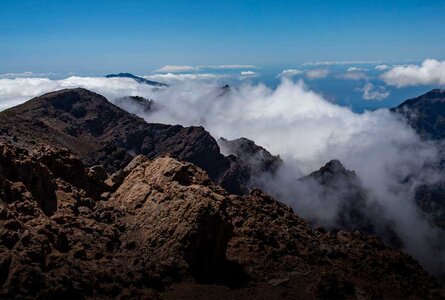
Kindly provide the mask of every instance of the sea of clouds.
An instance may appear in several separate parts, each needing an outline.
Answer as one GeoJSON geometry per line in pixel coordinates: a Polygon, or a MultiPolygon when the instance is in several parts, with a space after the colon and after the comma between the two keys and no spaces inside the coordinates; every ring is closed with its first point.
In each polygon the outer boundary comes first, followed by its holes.
{"type": "MultiPolygon", "coordinates": [[[[404,248],[433,272],[439,272],[445,269],[445,252],[441,246],[444,234],[428,223],[414,202],[414,189],[421,184],[435,182],[444,177],[441,171],[435,168],[441,145],[423,140],[400,118],[385,108],[358,114],[345,107],[334,104],[308,88],[302,79],[292,79],[292,75],[301,74],[297,69],[285,70],[281,82],[276,88],[243,80],[243,76],[250,76],[256,72],[241,74],[239,84],[228,89],[222,89],[225,77],[199,74],[190,75],[171,73],[175,68],[169,65],[168,73],[150,75],[146,78],[160,80],[168,78],[169,88],[156,88],[124,78],[72,77],[60,80],[37,78],[0,79],[0,109],[7,108],[44,93],[65,88],[83,87],[104,95],[112,102],[119,97],[133,95],[154,99],[158,109],[148,113],[118,102],[124,108],[142,117],[148,122],[203,126],[216,138],[223,137],[230,139],[245,137],[254,141],[274,154],[280,155],[284,162],[275,177],[257,178],[256,182],[265,190],[292,206],[300,216],[317,221],[322,225],[330,227],[342,201],[334,196],[327,199],[317,198],[303,186],[296,184],[298,178],[318,169],[331,159],[339,159],[347,169],[354,170],[372,199],[384,209],[382,214],[370,216],[377,221],[392,220],[395,231],[403,241],[404,248]]],[[[384,80],[395,86],[427,82],[442,82],[443,62],[435,63],[426,60],[422,65],[383,67],[379,65],[384,80]],[[425,70],[432,70],[430,76],[424,76],[425,70]]],[[[363,93],[370,93],[376,89],[368,85],[363,93]]],[[[329,72],[322,72],[311,77],[327,76],[329,72]]],[[[364,72],[355,69],[348,72],[364,72]]]]}

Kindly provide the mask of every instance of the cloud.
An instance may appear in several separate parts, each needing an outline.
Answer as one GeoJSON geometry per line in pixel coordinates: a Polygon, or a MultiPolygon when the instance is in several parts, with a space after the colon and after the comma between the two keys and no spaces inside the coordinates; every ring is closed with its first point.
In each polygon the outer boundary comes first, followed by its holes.
{"type": "Polygon", "coordinates": [[[176,74],[170,73],[166,73],[164,74],[155,74],[146,76],[142,76],[145,78],[151,80],[172,83],[176,81],[195,80],[215,80],[235,77],[232,75],[225,74],[203,73],[186,73],[176,74]]]}
{"type": "Polygon", "coordinates": [[[427,59],[420,65],[414,65],[396,66],[387,71],[380,76],[388,85],[399,87],[421,85],[432,85],[445,86],[445,61],[440,61],[432,59],[427,59]]]}
{"type": "Polygon", "coordinates": [[[35,78],[46,77],[55,75],[55,73],[49,73],[51,72],[43,73],[36,73],[28,71],[20,73],[8,73],[0,74],[0,79],[2,78],[6,78],[10,79],[26,77],[29,78],[35,78]]]}
{"type": "Polygon", "coordinates": [[[364,71],[368,71],[368,69],[356,67],[349,67],[347,70],[347,72],[355,72],[364,71]]]}
{"type": "Polygon", "coordinates": [[[240,75],[241,74],[243,76],[252,76],[257,75],[257,73],[253,71],[241,71],[240,75]]]}
{"type": "Polygon", "coordinates": [[[187,72],[199,70],[199,68],[193,66],[183,65],[167,65],[163,67],[155,71],[155,72],[160,73],[164,73],[164,72],[168,73],[168,72],[172,73],[181,72],[187,72]]]}
{"type": "Polygon", "coordinates": [[[313,69],[315,70],[310,70],[306,72],[306,77],[310,79],[319,79],[327,77],[328,73],[329,75],[329,70],[325,69],[313,69]]]}
{"type": "Polygon", "coordinates": [[[390,94],[391,93],[382,86],[374,86],[372,83],[368,82],[362,87],[364,88],[357,88],[356,91],[363,92],[363,99],[367,100],[376,101],[380,101],[386,99],[390,94]]]}
{"type": "Polygon", "coordinates": [[[302,74],[303,72],[302,70],[296,69],[288,69],[284,70],[276,76],[279,77],[290,77],[302,74]]]}
{"type": "Polygon", "coordinates": [[[105,96],[112,99],[118,96],[148,94],[154,87],[144,84],[139,84],[134,80],[127,78],[82,77],[72,76],[68,78],[60,80],[52,80],[45,78],[26,78],[4,79],[0,79],[0,110],[17,105],[33,97],[52,91],[67,88],[81,87],[92,90],[105,96]]]}
{"type": "Polygon", "coordinates": [[[199,66],[200,69],[218,69],[222,70],[227,69],[245,69],[258,68],[257,66],[253,65],[245,65],[234,64],[230,65],[207,65],[199,66]]]}
{"type": "Polygon", "coordinates": [[[338,65],[358,64],[376,64],[383,63],[383,61],[371,60],[359,60],[355,61],[319,61],[307,62],[302,65],[317,66],[338,65]]]}
{"type": "Polygon", "coordinates": [[[346,73],[337,75],[339,76],[336,77],[340,79],[353,80],[361,80],[368,79],[368,77],[364,72],[356,71],[351,71],[349,68],[348,71],[346,73]]]}
{"type": "Polygon", "coordinates": [[[388,65],[384,64],[380,65],[375,66],[375,70],[383,71],[386,70],[390,68],[388,65]]]}
{"type": "Polygon", "coordinates": [[[183,65],[167,65],[155,71],[157,73],[168,73],[189,72],[203,70],[224,70],[245,69],[258,68],[257,66],[253,65],[228,64],[230,65],[201,65],[197,66],[183,65]]]}

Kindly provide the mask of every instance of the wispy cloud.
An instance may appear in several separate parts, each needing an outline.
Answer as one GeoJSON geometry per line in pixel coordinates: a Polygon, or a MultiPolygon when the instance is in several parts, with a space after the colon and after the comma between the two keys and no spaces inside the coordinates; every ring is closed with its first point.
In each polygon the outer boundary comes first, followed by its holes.
{"type": "Polygon", "coordinates": [[[375,66],[375,70],[382,71],[386,70],[390,68],[388,65],[384,64],[380,65],[375,66]]]}
{"type": "Polygon", "coordinates": [[[165,73],[163,74],[155,74],[146,76],[142,76],[145,78],[150,80],[166,82],[180,81],[191,80],[215,80],[225,78],[230,78],[231,76],[232,75],[224,74],[202,73],[183,73],[179,74],[169,73],[165,73]]]}
{"type": "Polygon", "coordinates": [[[247,69],[251,69],[258,68],[257,66],[253,65],[231,64],[227,64],[225,65],[200,65],[196,66],[184,65],[167,65],[155,71],[157,73],[168,73],[189,72],[203,70],[226,70],[247,69]]]}
{"type": "Polygon", "coordinates": [[[241,71],[240,75],[241,74],[243,76],[249,76],[256,75],[257,73],[253,71],[241,71]]]}
{"type": "Polygon", "coordinates": [[[440,61],[433,59],[427,59],[420,65],[415,65],[415,64],[400,66],[396,66],[390,69],[381,75],[381,77],[388,85],[392,85],[398,87],[412,86],[419,85],[434,85],[445,86],[445,61],[440,61]]]}
{"type": "Polygon", "coordinates": [[[368,82],[361,88],[357,88],[356,91],[361,92],[363,92],[363,99],[371,101],[381,101],[387,98],[390,94],[391,93],[382,86],[373,86],[375,85],[369,82],[368,82]]]}
{"type": "Polygon", "coordinates": [[[28,71],[24,72],[18,73],[8,73],[0,74],[0,78],[12,78],[10,79],[19,78],[25,78],[23,77],[31,78],[35,78],[46,77],[56,75],[53,73],[48,72],[46,73],[36,73],[28,71]]]}
{"type": "Polygon", "coordinates": [[[288,69],[284,70],[276,76],[279,77],[290,77],[302,74],[304,71],[297,69],[288,69]]]}
{"type": "Polygon", "coordinates": [[[353,60],[349,61],[317,61],[307,62],[302,65],[315,66],[320,66],[335,65],[339,65],[358,64],[380,64],[384,62],[385,61],[375,60],[358,60],[354,61],[353,60]]]}
{"type": "Polygon", "coordinates": [[[310,70],[306,72],[306,77],[310,79],[319,79],[327,77],[328,73],[329,75],[329,70],[327,69],[313,69],[315,70],[310,70]]]}
{"type": "Polygon", "coordinates": [[[163,67],[155,71],[155,72],[162,73],[166,73],[171,72],[169,73],[182,72],[187,72],[199,70],[199,68],[193,66],[183,65],[167,65],[163,67]]]}

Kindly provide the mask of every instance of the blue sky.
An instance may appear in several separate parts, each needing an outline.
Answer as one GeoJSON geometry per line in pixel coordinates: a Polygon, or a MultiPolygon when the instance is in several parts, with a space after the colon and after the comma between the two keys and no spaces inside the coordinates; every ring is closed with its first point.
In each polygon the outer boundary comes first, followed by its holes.
{"type": "Polygon", "coordinates": [[[445,1],[334,1],[134,1],[38,1],[0,0],[0,72],[75,72],[85,74],[99,74],[124,70],[137,73],[147,73],[164,65],[239,64],[253,64],[263,66],[288,66],[316,60],[347,60],[420,61],[429,57],[443,60],[445,45],[445,1]]]}

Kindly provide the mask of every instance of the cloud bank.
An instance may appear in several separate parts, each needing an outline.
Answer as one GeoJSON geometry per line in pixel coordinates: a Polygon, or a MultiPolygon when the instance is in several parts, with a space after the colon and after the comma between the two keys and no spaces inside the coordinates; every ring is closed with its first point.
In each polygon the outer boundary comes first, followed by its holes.
{"type": "Polygon", "coordinates": [[[167,65],[155,71],[157,73],[170,73],[187,72],[203,70],[226,70],[247,69],[251,69],[258,68],[257,66],[253,65],[228,64],[226,65],[201,65],[197,66],[183,65],[167,65]]]}
{"type": "MultiPolygon", "coordinates": [[[[203,125],[215,138],[222,137],[230,139],[246,137],[283,158],[284,164],[274,178],[255,178],[256,182],[262,188],[292,206],[298,214],[305,218],[315,220],[324,226],[331,226],[341,200],[337,197],[319,198],[311,188],[297,184],[299,178],[319,168],[331,159],[339,159],[349,170],[354,170],[373,201],[383,207],[383,214],[371,216],[377,221],[391,220],[395,231],[403,241],[404,248],[432,271],[444,270],[445,254],[437,244],[440,233],[425,220],[414,202],[414,191],[416,186],[438,180],[444,176],[433,167],[438,159],[438,147],[420,139],[413,130],[386,109],[357,114],[346,108],[331,103],[318,94],[308,89],[302,81],[294,81],[284,78],[277,88],[272,89],[263,84],[242,83],[222,93],[220,84],[216,81],[181,80],[165,89],[155,89],[128,79],[114,78],[71,77],[63,80],[54,80],[33,78],[5,79],[0,80],[0,102],[3,108],[49,91],[70,87],[81,86],[102,94],[112,101],[119,96],[138,95],[153,99],[160,108],[151,113],[131,109],[149,122],[189,125],[203,125]]],[[[370,97],[385,93],[374,86],[365,86],[362,91],[370,97]]]]}
{"type": "Polygon", "coordinates": [[[432,85],[445,86],[445,61],[440,61],[432,59],[427,59],[420,65],[414,65],[396,66],[385,72],[381,77],[388,85],[399,87],[411,86],[420,85],[432,85]]]}

